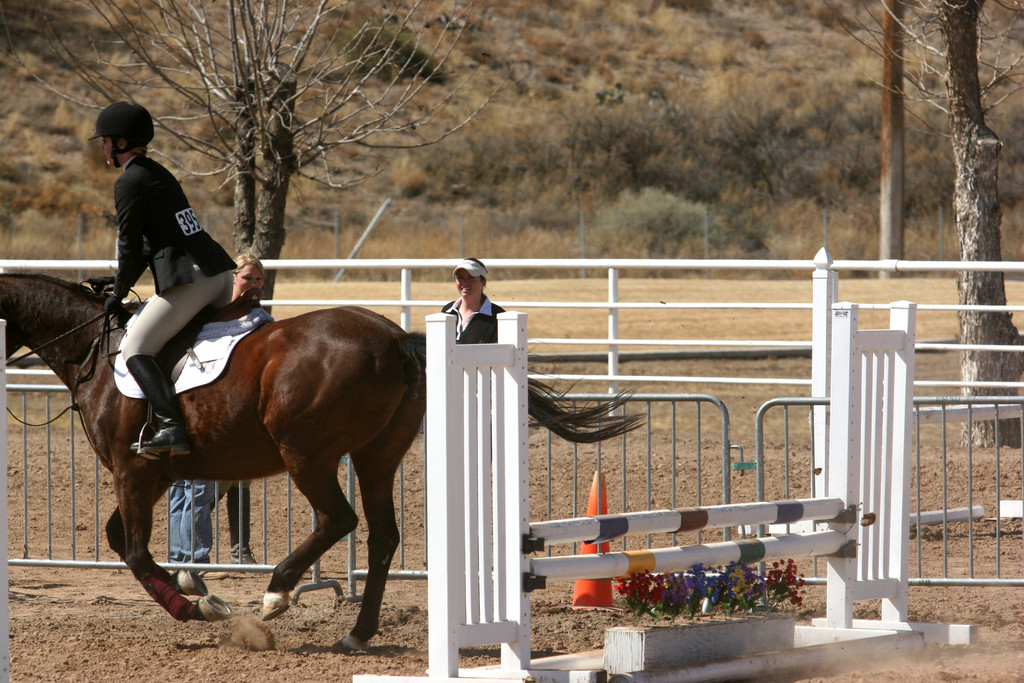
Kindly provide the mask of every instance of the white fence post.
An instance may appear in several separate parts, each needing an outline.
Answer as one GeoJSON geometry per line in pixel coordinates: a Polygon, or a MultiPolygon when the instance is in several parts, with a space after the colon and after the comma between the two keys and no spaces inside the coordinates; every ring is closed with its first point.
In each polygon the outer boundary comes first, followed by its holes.
{"type": "MultiPolygon", "coordinates": [[[[816,268],[812,276],[812,346],[811,397],[828,397],[831,361],[832,307],[836,300],[838,284],[838,273],[831,269],[833,260],[827,248],[822,247],[814,258],[816,268]]],[[[813,426],[813,463],[814,469],[812,495],[823,495],[827,488],[828,474],[828,406],[812,406],[813,426]]]]}
{"type": "MultiPolygon", "coordinates": [[[[619,346],[613,343],[619,339],[619,308],[610,305],[608,316],[608,337],[610,343],[608,349],[608,375],[612,378],[617,377],[619,370],[619,346]]],[[[615,304],[619,302],[619,271],[615,268],[608,268],[608,298],[609,304],[615,304]]],[[[608,392],[613,394],[618,392],[618,381],[610,378],[608,392]]]]}
{"type": "Polygon", "coordinates": [[[400,325],[404,331],[409,331],[411,328],[411,306],[407,303],[412,300],[412,276],[411,269],[404,267],[401,271],[401,297],[402,305],[400,313],[400,325]]]}
{"type": "MultiPolygon", "coordinates": [[[[3,594],[0,598],[0,680],[10,680],[10,642],[9,581],[9,555],[8,482],[8,462],[7,423],[6,416],[0,429],[0,492],[0,548],[3,548],[4,560],[0,565],[0,586],[4,587],[3,594]]],[[[6,387],[6,321],[0,318],[0,371],[0,375],[6,387]]],[[[0,392],[0,415],[7,415],[7,391],[0,392]]]]}

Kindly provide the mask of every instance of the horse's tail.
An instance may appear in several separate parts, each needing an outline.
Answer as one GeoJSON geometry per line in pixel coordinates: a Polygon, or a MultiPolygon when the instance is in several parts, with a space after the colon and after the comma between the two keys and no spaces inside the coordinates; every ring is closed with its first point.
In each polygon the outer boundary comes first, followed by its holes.
{"type": "Polygon", "coordinates": [[[609,396],[608,400],[581,407],[574,404],[566,395],[535,379],[530,379],[528,383],[528,410],[532,425],[545,427],[565,440],[576,443],[592,443],[623,434],[640,426],[644,418],[639,414],[613,414],[631,398],[629,392],[609,396]]]}
{"type": "Polygon", "coordinates": [[[400,339],[399,346],[405,360],[404,367],[406,390],[414,393],[421,388],[425,381],[426,355],[426,337],[424,333],[409,333],[400,339]]]}
{"type": "MultiPolygon", "coordinates": [[[[545,427],[565,440],[576,443],[591,443],[621,435],[640,426],[645,418],[638,414],[614,415],[630,398],[630,394],[624,393],[609,396],[608,400],[604,400],[583,407],[574,405],[571,399],[536,379],[529,379],[528,384],[528,410],[532,426],[545,427]]],[[[401,339],[400,346],[407,360],[405,365],[406,383],[410,391],[414,391],[425,380],[426,348],[426,336],[422,333],[409,333],[401,339]]]]}

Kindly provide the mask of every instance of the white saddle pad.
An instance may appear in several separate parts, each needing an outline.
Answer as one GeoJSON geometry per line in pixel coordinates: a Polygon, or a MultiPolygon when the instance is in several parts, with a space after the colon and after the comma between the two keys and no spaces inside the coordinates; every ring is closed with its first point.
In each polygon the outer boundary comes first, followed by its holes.
{"type": "MultiPolygon", "coordinates": [[[[180,374],[175,383],[175,391],[179,393],[211,383],[222,373],[234,348],[239,341],[262,325],[273,321],[273,317],[262,308],[256,306],[249,314],[236,320],[210,323],[203,326],[187,358],[180,374]]],[[[123,356],[119,353],[114,360],[115,384],[121,393],[131,398],[146,398],[128,370],[123,356]]],[[[126,324],[126,329],[130,329],[138,315],[138,311],[126,324]]]]}

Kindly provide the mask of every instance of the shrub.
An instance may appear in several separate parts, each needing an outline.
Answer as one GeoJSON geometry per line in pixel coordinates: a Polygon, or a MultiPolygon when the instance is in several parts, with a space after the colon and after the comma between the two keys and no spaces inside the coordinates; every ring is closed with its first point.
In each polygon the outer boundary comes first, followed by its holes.
{"type": "MultiPolygon", "coordinates": [[[[703,241],[706,210],[703,206],[664,190],[649,187],[635,193],[628,191],[621,194],[616,203],[599,211],[596,217],[593,231],[605,255],[610,255],[625,245],[633,243],[654,258],[695,257],[703,256],[703,241]]],[[[717,225],[714,233],[719,234],[721,228],[717,225]]]]}
{"type": "Polygon", "coordinates": [[[672,8],[687,11],[703,13],[710,12],[713,6],[712,0],[666,0],[666,5],[672,8]]]}
{"type": "Polygon", "coordinates": [[[364,24],[357,30],[343,39],[339,47],[343,52],[350,54],[357,67],[365,72],[374,71],[378,77],[387,80],[394,78],[421,78],[438,83],[445,83],[445,74],[440,71],[429,53],[420,48],[417,36],[410,30],[403,28],[396,28],[377,21],[372,21],[364,24]]]}
{"type": "Polygon", "coordinates": [[[764,35],[759,31],[754,29],[751,29],[744,31],[742,37],[745,43],[751,47],[759,50],[764,49],[767,45],[767,41],[764,35]]]}

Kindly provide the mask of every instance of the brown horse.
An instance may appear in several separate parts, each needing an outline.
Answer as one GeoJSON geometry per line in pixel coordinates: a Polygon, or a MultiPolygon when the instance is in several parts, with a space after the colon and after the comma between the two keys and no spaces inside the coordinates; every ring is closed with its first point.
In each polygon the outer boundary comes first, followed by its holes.
{"type": "MultiPolygon", "coordinates": [[[[105,326],[102,295],[82,286],[38,274],[0,274],[0,318],[5,319],[8,354],[23,346],[33,350],[69,388],[88,437],[102,464],[111,472],[118,504],[106,526],[108,542],[155,601],[179,621],[224,619],[231,611],[214,597],[192,603],[181,593],[200,594],[182,574],[173,576],[156,564],[149,550],[153,507],[173,481],[181,479],[230,480],[256,479],[287,471],[316,514],[315,530],[274,569],[264,600],[263,619],[273,618],[289,608],[289,596],[306,570],[327,550],[356,527],[358,517],[337,482],[339,459],[348,453],[360,487],[367,527],[368,574],[356,625],[340,644],[344,650],[363,649],[377,630],[381,603],[392,556],[399,542],[392,492],[397,467],[418,433],[425,411],[425,335],[408,333],[377,313],[354,307],[319,310],[263,326],[240,341],[223,376],[213,384],[183,393],[180,398],[193,444],[192,455],[154,461],[137,455],[129,446],[137,440],[146,419],[147,402],[123,396],[115,386],[111,358],[124,331],[105,326]]],[[[558,434],[575,441],[594,441],[632,429],[638,422],[630,416],[609,418],[609,403],[575,411],[543,385],[530,384],[530,412],[558,434]]],[[[615,408],[627,398],[610,402],[615,408]]]]}

